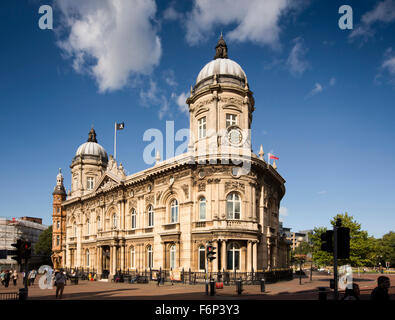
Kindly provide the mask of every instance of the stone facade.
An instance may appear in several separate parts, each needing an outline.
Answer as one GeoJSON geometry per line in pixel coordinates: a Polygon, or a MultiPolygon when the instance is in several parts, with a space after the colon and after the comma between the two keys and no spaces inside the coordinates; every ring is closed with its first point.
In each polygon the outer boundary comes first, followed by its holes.
{"type": "Polygon", "coordinates": [[[166,269],[180,269],[202,271],[205,267],[205,245],[211,240],[216,250],[216,259],[208,264],[208,271],[236,270],[245,272],[288,267],[288,246],[279,233],[279,213],[280,201],[285,194],[284,180],[274,168],[263,160],[262,155],[258,156],[251,152],[251,139],[250,132],[254,100],[246,79],[226,74],[216,74],[207,77],[195,85],[187,101],[190,113],[190,140],[187,152],[172,159],[157,162],[154,166],[141,172],[126,176],[122,167],[111,156],[107,163],[105,157],[79,153],[71,165],[73,178],[77,174],[80,184],[73,184],[72,191],[69,196],[54,193],[54,248],[54,267],[81,267],[95,269],[99,275],[108,274],[113,275],[117,270],[166,269]],[[84,180],[92,176],[94,188],[87,188],[84,180]]]}

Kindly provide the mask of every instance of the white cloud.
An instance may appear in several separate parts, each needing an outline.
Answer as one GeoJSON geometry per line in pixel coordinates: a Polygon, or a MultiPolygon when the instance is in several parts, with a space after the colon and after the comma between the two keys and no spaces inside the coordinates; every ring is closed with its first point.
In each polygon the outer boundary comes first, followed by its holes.
{"type": "Polygon", "coordinates": [[[392,48],[392,46],[385,51],[383,61],[380,67],[380,72],[376,75],[375,79],[375,83],[377,84],[381,84],[381,83],[380,79],[387,80],[385,79],[389,78],[388,82],[393,85],[395,85],[395,53],[392,48]]]}
{"type": "Polygon", "coordinates": [[[288,216],[289,215],[288,210],[286,207],[280,207],[279,211],[280,219],[278,219],[282,222],[283,222],[283,218],[288,216]]]}
{"type": "Polygon", "coordinates": [[[322,194],[326,194],[328,192],[326,190],[322,190],[322,191],[317,192],[317,194],[322,195],[322,194]]]}
{"type": "Polygon", "coordinates": [[[372,37],[375,33],[372,27],[377,22],[389,23],[395,20],[395,0],[385,0],[378,3],[375,8],[370,11],[366,12],[361,19],[361,24],[353,30],[349,36],[349,39],[352,41],[359,37],[363,37],[365,41],[370,37],[372,37]]]}
{"type": "Polygon", "coordinates": [[[96,79],[100,92],[117,90],[128,84],[131,75],[150,74],[161,58],[161,42],[152,20],[155,16],[157,7],[154,0],[83,0],[57,0],[56,4],[61,14],[60,31],[66,31],[66,36],[62,35],[58,43],[66,55],[71,58],[73,67],[78,72],[87,73],[96,79]]]}
{"type": "Polygon", "coordinates": [[[308,49],[303,46],[304,42],[302,38],[298,37],[293,40],[294,45],[289,55],[286,63],[289,70],[294,76],[299,76],[305,72],[309,67],[309,63],[305,60],[305,56],[308,50],[308,49]]]}
{"type": "Polygon", "coordinates": [[[187,32],[186,37],[187,42],[191,45],[196,45],[210,34],[215,27],[221,26],[235,26],[229,33],[225,34],[225,38],[234,41],[251,41],[259,44],[277,47],[281,30],[280,23],[279,23],[281,16],[300,5],[302,1],[280,0],[246,0],[242,1],[226,0],[195,0],[192,11],[188,15],[186,21],[187,32]]]}
{"type": "Polygon", "coordinates": [[[149,87],[147,90],[142,89],[140,92],[140,99],[143,106],[150,107],[151,105],[159,107],[158,116],[161,121],[165,115],[171,115],[169,112],[170,104],[164,93],[161,89],[159,89],[156,82],[151,79],[150,78],[149,87]]]}
{"type": "Polygon", "coordinates": [[[323,91],[323,88],[321,84],[319,83],[315,83],[315,85],[313,89],[309,92],[305,98],[306,99],[310,98],[315,95],[323,91]]]}
{"type": "Polygon", "coordinates": [[[330,86],[334,86],[336,83],[336,78],[332,77],[329,82],[329,84],[330,86]]]}
{"type": "Polygon", "coordinates": [[[178,106],[179,111],[186,114],[187,115],[189,115],[189,109],[187,103],[186,105],[186,101],[189,96],[190,95],[186,92],[184,93],[179,94],[181,95],[177,95],[174,93],[172,93],[172,97],[175,101],[178,106]]]}
{"type": "Polygon", "coordinates": [[[177,11],[174,7],[174,1],[163,13],[163,18],[166,20],[180,20],[184,18],[183,14],[177,11]]]}
{"type": "Polygon", "coordinates": [[[165,81],[169,86],[173,87],[177,86],[177,84],[175,74],[173,70],[169,69],[170,70],[165,70],[163,73],[163,77],[165,81]]]}

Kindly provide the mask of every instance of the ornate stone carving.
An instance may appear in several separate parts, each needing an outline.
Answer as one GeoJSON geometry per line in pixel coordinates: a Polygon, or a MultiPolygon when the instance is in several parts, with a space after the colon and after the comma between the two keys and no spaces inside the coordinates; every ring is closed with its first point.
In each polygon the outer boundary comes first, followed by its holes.
{"type": "Polygon", "coordinates": [[[184,171],[180,173],[175,176],[176,179],[180,179],[184,177],[189,176],[190,172],[189,174],[189,171],[184,171]]]}
{"type": "Polygon", "coordinates": [[[156,194],[156,201],[160,201],[159,200],[162,194],[162,191],[158,191],[156,194]]]}
{"type": "Polygon", "coordinates": [[[245,191],[245,185],[242,183],[235,181],[231,181],[233,182],[226,182],[225,185],[225,192],[226,192],[231,189],[234,189],[239,190],[243,192],[245,191]]]}
{"type": "Polygon", "coordinates": [[[220,182],[222,180],[218,178],[214,178],[216,179],[207,179],[207,183],[212,184],[212,183],[215,184],[220,182]]]}
{"type": "Polygon", "coordinates": [[[198,184],[198,192],[204,192],[206,189],[206,184],[203,182],[202,182],[198,184]]]}
{"type": "Polygon", "coordinates": [[[187,184],[183,184],[185,185],[182,185],[182,189],[184,192],[186,198],[189,198],[189,186],[187,184]]]}
{"type": "Polygon", "coordinates": [[[227,97],[221,96],[221,101],[227,104],[232,104],[241,105],[243,104],[243,100],[239,99],[240,98],[231,97],[227,97]]]}
{"type": "Polygon", "coordinates": [[[145,200],[145,206],[148,206],[149,204],[153,204],[154,200],[154,195],[150,195],[146,197],[145,200]]]}

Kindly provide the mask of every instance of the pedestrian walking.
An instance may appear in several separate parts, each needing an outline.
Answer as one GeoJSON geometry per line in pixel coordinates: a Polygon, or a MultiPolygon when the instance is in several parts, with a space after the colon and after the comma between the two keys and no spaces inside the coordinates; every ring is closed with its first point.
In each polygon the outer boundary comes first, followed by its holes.
{"type": "Polygon", "coordinates": [[[29,286],[32,285],[34,285],[34,283],[36,276],[37,272],[34,268],[29,274],[29,286]]]}
{"type": "Polygon", "coordinates": [[[65,276],[62,269],[55,274],[56,298],[58,298],[59,296],[60,300],[62,297],[65,284],[65,276]]]}
{"type": "Polygon", "coordinates": [[[5,272],[4,280],[4,284],[6,288],[8,288],[10,279],[10,273],[7,269],[5,272]]]}
{"type": "Polygon", "coordinates": [[[16,270],[14,270],[12,276],[12,278],[14,286],[18,285],[17,284],[18,274],[16,270]]]}
{"type": "Polygon", "coordinates": [[[1,284],[4,285],[5,284],[4,281],[5,277],[5,273],[3,269],[0,274],[1,284]]]}
{"type": "Polygon", "coordinates": [[[377,280],[378,286],[372,291],[371,296],[371,300],[378,301],[386,301],[390,300],[389,293],[388,295],[388,290],[390,286],[390,280],[388,277],[384,276],[380,276],[377,280]]]}

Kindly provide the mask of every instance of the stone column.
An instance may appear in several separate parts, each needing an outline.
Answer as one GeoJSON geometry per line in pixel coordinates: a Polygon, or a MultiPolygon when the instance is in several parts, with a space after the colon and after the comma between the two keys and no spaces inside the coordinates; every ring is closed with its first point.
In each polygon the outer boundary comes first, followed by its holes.
{"type": "Polygon", "coordinates": [[[251,265],[252,259],[252,242],[248,240],[247,243],[247,268],[246,272],[251,272],[252,270],[251,271],[252,263],[251,265]]]}
{"type": "Polygon", "coordinates": [[[254,272],[258,271],[257,270],[257,243],[255,240],[252,244],[252,261],[254,272]]]}
{"type": "Polygon", "coordinates": [[[226,270],[227,266],[226,255],[226,240],[222,240],[221,243],[221,266],[223,270],[226,270]]]}
{"type": "Polygon", "coordinates": [[[121,256],[120,267],[123,272],[125,268],[125,246],[123,245],[121,245],[121,256]]]}
{"type": "Polygon", "coordinates": [[[219,270],[219,261],[218,257],[219,251],[219,242],[218,240],[214,240],[213,243],[214,249],[216,253],[216,259],[212,261],[214,262],[212,264],[213,270],[211,271],[215,272],[218,272],[219,270]]]}
{"type": "Polygon", "coordinates": [[[110,268],[109,272],[112,276],[113,273],[113,255],[114,249],[113,251],[113,246],[110,246],[110,261],[109,270],[110,268]]]}

